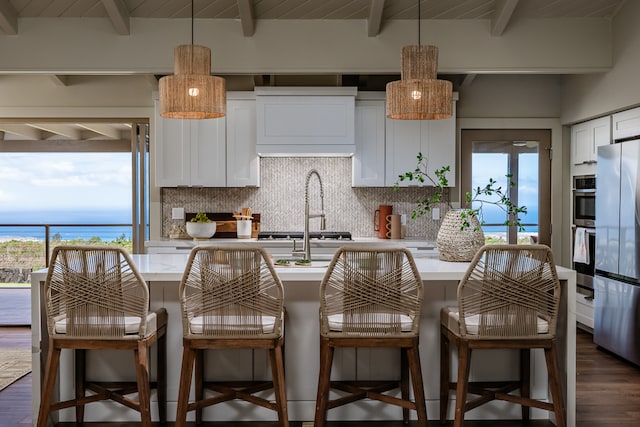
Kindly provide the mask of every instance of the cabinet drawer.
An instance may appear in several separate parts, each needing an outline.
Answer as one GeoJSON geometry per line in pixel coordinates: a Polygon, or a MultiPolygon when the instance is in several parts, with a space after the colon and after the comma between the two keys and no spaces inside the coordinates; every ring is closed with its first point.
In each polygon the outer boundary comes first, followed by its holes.
{"type": "Polygon", "coordinates": [[[593,299],[588,295],[577,293],[576,296],[576,320],[580,323],[593,329],[594,323],[594,316],[593,299]]]}

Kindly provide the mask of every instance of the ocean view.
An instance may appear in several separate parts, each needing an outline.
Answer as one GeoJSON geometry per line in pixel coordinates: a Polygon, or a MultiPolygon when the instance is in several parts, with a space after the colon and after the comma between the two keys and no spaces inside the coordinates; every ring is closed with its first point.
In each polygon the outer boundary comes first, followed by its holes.
{"type": "Polygon", "coordinates": [[[131,211],[113,210],[111,211],[39,211],[20,212],[12,211],[0,211],[0,224],[13,224],[14,226],[0,226],[0,241],[19,240],[45,240],[45,228],[41,226],[22,226],[18,224],[79,224],[75,226],[50,226],[50,239],[70,240],[100,238],[103,242],[112,241],[120,238],[124,235],[125,239],[131,239],[131,226],[85,226],[81,224],[127,224],[131,222],[131,211]]]}

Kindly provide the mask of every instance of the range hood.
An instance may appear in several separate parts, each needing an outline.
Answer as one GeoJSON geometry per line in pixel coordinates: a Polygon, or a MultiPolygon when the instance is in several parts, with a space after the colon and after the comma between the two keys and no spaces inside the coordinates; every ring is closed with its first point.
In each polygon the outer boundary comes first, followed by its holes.
{"type": "Polygon", "coordinates": [[[255,89],[256,100],[257,152],[261,156],[284,156],[288,157],[299,156],[351,156],[355,151],[354,122],[355,110],[355,97],[358,89],[354,87],[261,87],[255,89]]]}

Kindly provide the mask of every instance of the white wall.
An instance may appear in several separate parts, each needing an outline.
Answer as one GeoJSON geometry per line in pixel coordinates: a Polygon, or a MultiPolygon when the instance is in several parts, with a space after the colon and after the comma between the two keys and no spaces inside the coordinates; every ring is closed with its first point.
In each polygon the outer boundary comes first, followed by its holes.
{"type": "MultiPolygon", "coordinates": [[[[385,21],[378,37],[367,37],[367,20],[283,20],[257,20],[254,37],[243,37],[239,20],[195,20],[194,42],[212,48],[212,71],[216,74],[244,73],[251,74],[282,73],[397,73],[400,68],[400,50],[403,45],[418,43],[417,22],[413,20],[385,21]]],[[[190,19],[130,19],[131,35],[118,36],[107,18],[68,19],[54,18],[24,18],[19,21],[19,35],[0,37],[0,73],[35,72],[41,73],[70,74],[83,72],[87,74],[158,74],[171,73],[173,68],[173,50],[176,45],[190,43],[190,19]]],[[[422,24],[421,43],[434,44],[440,48],[439,71],[449,73],[480,72],[561,73],[576,70],[602,70],[611,67],[611,32],[607,19],[574,19],[520,20],[512,22],[500,37],[490,35],[491,20],[425,20],[422,24]]]]}
{"type": "Polygon", "coordinates": [[[153,105],[152,92],[157,90],[157,83],[154,78],[142,75],[112,76],[73,75],[65,77],[66,81],[65,85],[55,82],[50,76],[37,74],[17,75],[0,75],[0,107],[17,108],[23,107],[52,108],[60,107],[69,108],[73,107],[96,108],[118,108],[137,107],[149,108],[147,117],[153,114],[153,105]]]}
{"type": "Polygon", "coordinates": [[[460,96],[457,106],[457,114],[458,118],[472,117],[477,118],[483,117],[500,118],[533,118],[560,117],[560,86],[561,78],[556,75],[512,75],[503,74],[501,75],[478,75],[469,86],[459,89],[460,96]]]}
{"type": "Polygon", "coordinates": [[[568,76],[564,80],[562,96],[562,111],[561,120],[563,124],[570,124],[635,106],[640,105],[640,86],[638,82],[640,73],[640,19],[640,1],[627,1],[612,22],[613,34],[613,69],[605,73],[568,76]]]}

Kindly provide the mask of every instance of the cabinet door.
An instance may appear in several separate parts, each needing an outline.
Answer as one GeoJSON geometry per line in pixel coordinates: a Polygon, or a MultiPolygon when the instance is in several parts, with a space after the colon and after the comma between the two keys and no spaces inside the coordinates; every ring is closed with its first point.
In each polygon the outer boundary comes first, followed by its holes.
{"type": "Polygon", "coordinates": [[[397,182],[402,186],[416,185],[416,183],[410,183],[406,181],[400,182],[398,177],[406,172],[415,170],[417,162],[417,154],[422,151],[421,142],[421,121],[415,120],[399,120],[386,118],[386,163],[385,186],[392,186],[397,182]]]}
{"type": "Polygon", "coordinates": [[[640,107],[613,114],[612,118],[613,124],[613,140],[618,139],[639,136],[640,134],[640,107]]]}
{"type": "Polygon", "coordinates": [[[260,180],[259,157],[256,150],[256,100],[227,100],[227,136],[226,140],[227,158],[227,187],[260,186],[260,180]]]}
{"type": "Polygon", "coordinates": [[[190,120],[191,125],[190,176],[192,186],[221,187],[226,186],[226,154],[225,141],[226,135],[224,118],[218,118],[216,119],[190,120]]]}
{"type": "Polygon", "coordinates": [[[185,186],[190,185],[190,163],[191,159],[190,152],[190,121],[179,119],[172,119],[164,118],[159,115],[159,101],[155,100],[155,144],[153,153],[155,160],[155,185],[159,187],[168,187],[185,186]]]}
{"type": "Polygon", "coordinates": [[[592,131],[593,137],[593,148],[591,154],[591,160],[595,162],[597,161],[597,150],[599,146],[606,145],[611,143],[611,116],[606,116],[592,121],[593,123],[592,131]]]}
{"type": "Polygon", "coordinates": [[[611,143],[611,120],[610,115],[575,125],[571,129],[571,157],[573,165],[589,164],[597,162],[597,147],[611,143]]]}
{"type": "Polygon", "coordinates": [[[355,110],[355,139],[356,149],[352,161],[352,186],[371,186],[380,187],[385,185],[385,127],[386,113],[384,100],[378,101],[373,100],[369,101],[356,101],[355,110]]]}
{"type": "Polygon", "coordinates": [[[571,132],[571,157],[573,165],[578,165],[588,163],[591,161],[591,154],[593,142],[593,135],[591,131],[591,126],[589,122],[572,125],[571,132]]]}
{"type": "Polygon", "coordinates": [[[435,181],[436,177],[434,171],[448,165],[450,169],[446,176],[450,187],[456,186],[456,149],[455,126],[455,112],[452,118],[439,120],[426,121],[422,123],[422,153],[428,158],[427,169],[428,173],[435,181]]]}

